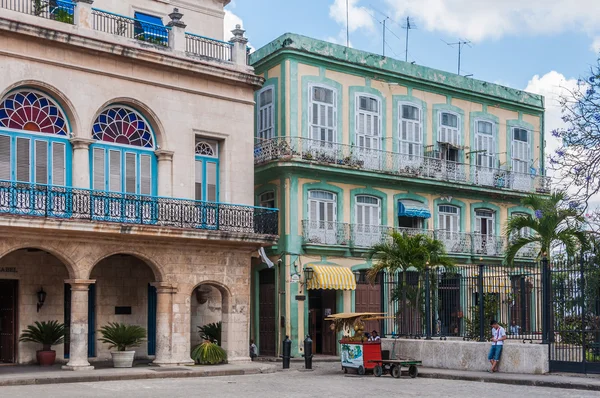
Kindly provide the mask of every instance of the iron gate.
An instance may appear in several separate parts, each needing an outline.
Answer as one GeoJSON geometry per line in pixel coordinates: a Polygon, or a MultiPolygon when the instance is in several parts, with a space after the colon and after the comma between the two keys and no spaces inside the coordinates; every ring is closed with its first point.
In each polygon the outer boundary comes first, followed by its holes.
{"type": "Polygon", "coordinates": [[[548,320],[549,328],[548,332],[550,371],[555,371],[585,373],[600,373],[600,265],[596,260],[595,256],[581,258],[577,261],[552,262],[549,266],[549,281],[547,287],[550,298],[548,320]]]}

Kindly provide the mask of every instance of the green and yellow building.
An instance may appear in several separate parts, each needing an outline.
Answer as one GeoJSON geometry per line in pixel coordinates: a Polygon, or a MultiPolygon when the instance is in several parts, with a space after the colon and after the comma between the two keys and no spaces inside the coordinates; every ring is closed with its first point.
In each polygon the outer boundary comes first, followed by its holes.
{"type": "MultiPolygon", "coordinates": [[[[538,95],[293,34],[285,34],[250,55],[250,62],[266,82],[256,94],[255,194],[257,205],[280,208],[280,241],[266,253],[276,266],[271,268],[257,259],[253,265],[252,334],[262,355],[279,355],[283,338],[287,335],[293,340],[293,356],[302,354],[302,341],[308,333],[315,341],[315,353],[336,354],[336,337],[323,319],[328,313],[362,311],[386,311],[389,298],[385,286],[364,284],[364,272],[372,265],[363,257],[369,247],[395,229],[409,234],[424,233],[442,240],[457,264],[500,263],[508,240],[503,231],[508,218],[530,211],[518,204],[529,193],[547,193],[550,189],[544,166],[544,98],[538,95]],[[306,284],[304,269],[313,268],[313,279],[306,284]]],[[[520,252],[521,260],[532,260],[537,254],[534,247],[520,252]]]]}

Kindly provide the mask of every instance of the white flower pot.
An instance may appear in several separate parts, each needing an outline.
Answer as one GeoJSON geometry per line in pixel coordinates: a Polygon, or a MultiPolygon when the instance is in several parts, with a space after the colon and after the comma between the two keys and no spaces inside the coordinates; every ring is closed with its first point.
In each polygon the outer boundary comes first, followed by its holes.
{"type": "Polygon", "coordinates": [[[132,368],[135,352],[136,351],[117,351],[115,352],[111,352],[113,363],[114,368],[132,368]]]}

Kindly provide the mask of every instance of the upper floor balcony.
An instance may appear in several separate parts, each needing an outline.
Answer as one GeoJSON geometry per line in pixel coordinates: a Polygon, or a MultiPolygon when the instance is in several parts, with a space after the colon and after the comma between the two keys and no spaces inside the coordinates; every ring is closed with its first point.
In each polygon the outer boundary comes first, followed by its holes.
{"type": "MultiPolygon", "coordinates": [[[[387,226],[340,223],[336,222],[303,220],[303,245],[308,246],[333,246],[351,249],[366,250],[376,244],[386,241],[389,237],[390,232],[395,231],[409,235],[422,234],[442,241],[448,254],[453,255],[480,257],[486,256],[491,257],[503,257],[509,240],[504,236],[499,236],[474,233],[455,232],[444,230],[431,230],[412,228],[395,228],[387,226]]],[[[518,252],[517,257],[523,259],[536,259],[540,249],[534,245],[528,245],[518,252]]]]}
{"type": "Polygon", "coordinates": [[[491,188],[531,193],[550,193],[550,177],[531,174],[519,173],[499,168],[493,168],[429,157],[390,152],[331,142],[314,140],[300,137],[279,137],[256,142],[254,152],[255,165],[259,165],[274,161],[298,161],[330,165],[337,167],[357,169],[392,175],[456,183],[491,188]]]}
{"type": "Polygon", "coordinates": [[[231,233],[266,235],[274,236],[278,234],[278,210],[258,207],[214,202],[95,190],[31,183],[0,180],[0,214],[20,216],[41,217],[50,219],[84,221],[119,223],[129,225],[137,225],[197,230],[217,231],[231,233]]]}
{"type": "MultiPolygon", "coordinates": [[[[183,15],[176,8],[168,16],[169,22],[164,24],[162,18],[158,16],[136,12],[134,16],[120,15],[107,10],[92,8],[91,2],[73,2],[69,0],[0,0],[0,8],[31,15],[80,28],[101,32],[118,41],[124,40],[131,44],[159,51],[173,51],[191,59],[214,62],[225,64],[246,66],[248,50],[246,46],[248,40],[242,36],[244,32],[238,27],[233,32],[234,38],[229,42],[203,36],[185,31],[186,26],[182,19],[183,15]]],[[[94,38],[98,38],[98,34],[93,34],[94,38]]]]}

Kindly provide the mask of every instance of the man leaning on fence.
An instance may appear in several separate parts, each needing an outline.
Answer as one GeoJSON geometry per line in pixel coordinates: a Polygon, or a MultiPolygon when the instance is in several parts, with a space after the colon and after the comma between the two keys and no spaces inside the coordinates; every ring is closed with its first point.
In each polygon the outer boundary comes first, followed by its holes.
{"type": "Polygon", "coordinates": [[[491,320],[492,332],[492,345],[488,357],[488,359],[492,365],[489,373],[498,372],[498,368],[501,357],[503,346],[503,341],[507,338],[505,330],[502,326],[500,326],[496,320],[491,320]]]}

